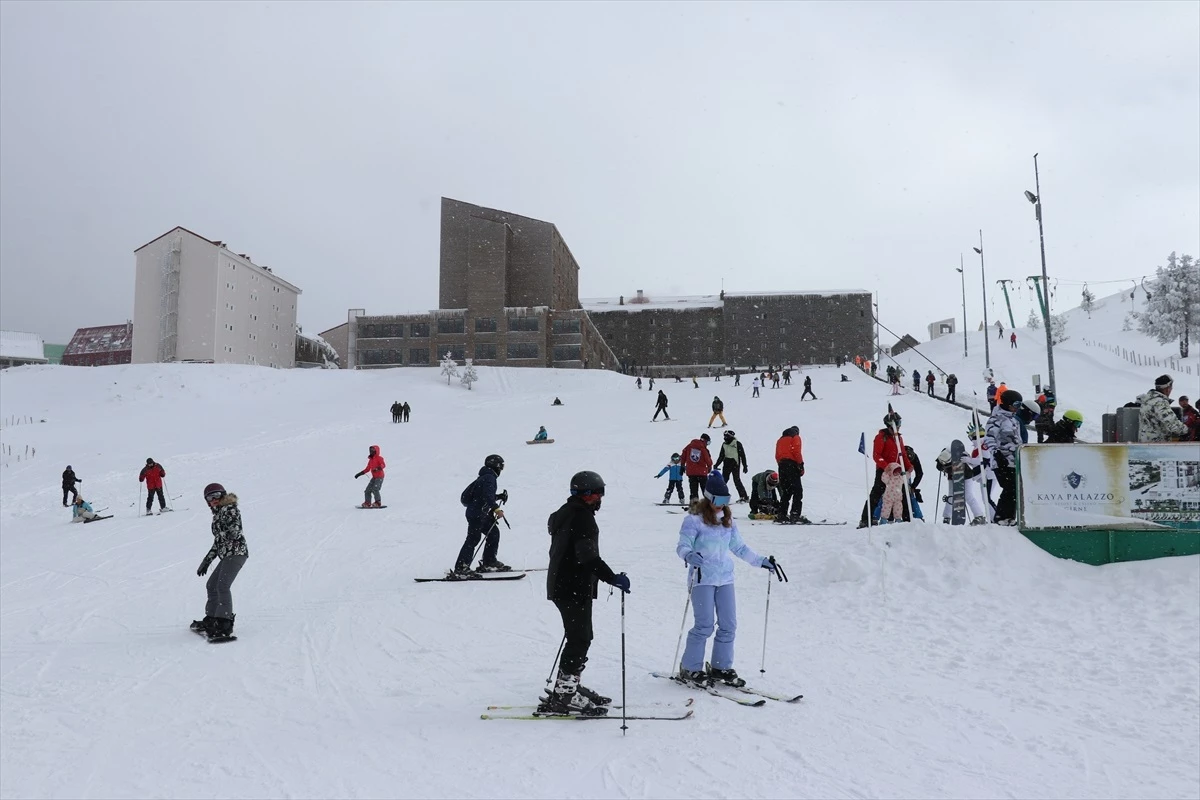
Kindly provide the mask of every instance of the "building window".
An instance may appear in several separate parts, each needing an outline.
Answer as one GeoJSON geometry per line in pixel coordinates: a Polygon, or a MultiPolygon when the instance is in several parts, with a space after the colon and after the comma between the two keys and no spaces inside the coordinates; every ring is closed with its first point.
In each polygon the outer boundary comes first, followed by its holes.
{"type": "Polygon", "coordinates": [[[554,361],[563,361],[580,360],[581,356],[581,349],[580,345],[559,345],[554,347],[553,354],[554,361]]]}
{"type": "Polygon", "coordinates": [[[404,334],[403,323],[392,324],[382,323],[369,323],[367,324],[360,324],[358,336],[361,338],[402,338],[404,334]]]}
{"type": "Polygon", "coordinates": [[[429,364],[429,350],[426,348],[410,348],[409,355],[409,365],[425,365],[429,364]]]}
{"type": "Polygon", "coordinates": [[[410,323],[409,330],[409,335],[413,338],[428,338],[430,333],[429,323],[410,323]]]}
{"type": "Polygon", "coordinates": [[[403,363],[402,354],[402,350],[398,349],[368,349],[359,351],[359,363],[366,365],[399,365],[403,363]]]}
{"type": "Polygon", "coordinates": [[[493,343],[477,343],[475,346],[475,360],[495,360],[497,357],[497,345],[493,343]]]}
{"type": "Polygon", "coordinates": [[[577,319],[555,319],[553,322],[553,334],[579,334],[581,331],[581,322],[577,319]]]}
{"type": "Polygon", "coordinates": [[[478,317],[474,319],[475,325],[475,331],[487,333],[497,331],[497,320],[494,318],[482,317],[478,317]]]}
{"type": "Polygon", "coordinates": [[[437,330],[439,334],[461,334],[465,332],[465,318],[457,317],[448,318],[442,317],[437,319],[437,330]]]}
{"type": "Polygon", "coordinates": [[[508,319],[508,331],[533,332],[539,331],[539,319],[535,316],[510,316],[508,319]]]}
{"type": "Polygon", "coordinates": [[[507,345],[507,359],[531,359],[538,358],[538,345],[535,343],[511,343],[507,345]]]}
{"type": "Polygon", "coordinates": [[[455,361],[460,361],[465,359],[466,346],[462,343],[454,343],[452,344],[439,344],[437,351],[439,358],[443,357],[448,353],[455,361]]]}

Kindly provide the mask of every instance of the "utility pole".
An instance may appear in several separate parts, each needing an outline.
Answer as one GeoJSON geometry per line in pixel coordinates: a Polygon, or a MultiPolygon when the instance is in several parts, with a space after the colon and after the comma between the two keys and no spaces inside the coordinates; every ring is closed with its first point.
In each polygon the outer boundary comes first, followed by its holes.
{"type": "MultiPolygon", "coordinates": [[[[1035,207],[1035,214],[1038,224],[1042,273],[1041,278],[1042,286],[1045,290],[1045,297],[1042,303],[1045,326],[1049,381],[1049,385],[1052,389],[1056,389],[1052,334],[1051,328],[1049,288],[1045,254],[1042,205],[1040,198],[1040,180],[1038,166],[1038,153],[1033,156],[1035,171],[1035,184],[1036,194],[1025,191],[1025,196],[1035,207]]],[[[1041,291],[1038,297],[1041,301],[1041,291]]]]}
{"type": "Polygon", "coordinates": [[[985,368],[990,369],[990,348],[989,344],[990,334],[990,329],[988,324],[987,311],[986,282],[984,258],[982,230],[980,229],[979,233],[980,239],[980,246],[973,249],[979,254],[981,262],[981,280],[983,299],[983,321],[985,352],[985,368]]]}
{"type": "Polygon", "coordinates": [[[1010,321],[1010,327],[1015,330],[1016,327],[1012,312],[1007,286],[1007,284],[1012,282],[1011,279],[1001,279],[996,281],[996,282],[1002,286],[1007,310],[1010,321]]]}
{"type": "Polygon", "coordinates": [[[960,274],[960,278],[962,286],[962,296],[963,316],[964,320],[963,327],[964,349],[964,358],[968,357],[968,327],[965,296],[965,268],[963,260],[963,255],[960,251],[960,266],[957,270],[960,274]]]}
{"type": "Polygon", "coordinates": [[[878,294],[876,291],[873,303],[875,322],[875,351],[873,361],[878,361],[881,353],[879,325],[878,294]]]}

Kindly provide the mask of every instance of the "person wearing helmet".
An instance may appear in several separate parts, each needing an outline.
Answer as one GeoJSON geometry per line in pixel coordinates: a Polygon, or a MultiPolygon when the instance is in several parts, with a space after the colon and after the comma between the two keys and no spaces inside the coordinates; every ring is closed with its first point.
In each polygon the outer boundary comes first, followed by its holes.
{"type": "Polygon", "coordinates": [[[166,510],[165,497],[163,491],[165,469],[151,458],[147,458],[146,463],[139,474],[139,482],[145,482],[147,491],[146,515],[150,515],[155,495],[158,497],[160,512],[166,510]]]}
{"type": "Polygon", "coordinates": [[[652,418],[652,422],[657,420],[659,413],[663,414],[665,420],[670,420],[669,414],[667,411],[668,403],[668,399],[664,391],[660,389],[656,398],[655,408],[656,408],[655,412],[652,418]]]}
{"type": "Polygon", "coordinates": [[[547,441],[549,437],[548,436],[548,432],[544,426],[540,426],[538,431],[533,440],[533,441],[538,442],[547,441]]]}
{"type": "Polygon", "coordinates": [[[775,456],[780,477],[779,482],[780,501],[776,521],[807,524],[808,520],[802,516],[803,496],[802,477],[804,473],[804,461],[802,453],[802,442],[797,425],[783,431],[776,445],[775,456]],[[789,500],[791,505],[790,515],[788,510],[789,500]]]}
{"type": "Polygon", "coordinates": [[[743,541],[730,509],[730,492],[720,474],[714,471],[705,484],[703,499],[696,503],[681,525],[675,553],[688,565],[689,586],[695,623],[688,633],[686,646],[679,667],[679,680],[704,686],[719,682],[736,687],[746,685],[734,668],[734,645],[736,630],[736,601],[732,555],[755,567],[760,567],[776,573],[777,568],[774,558],[759,556],[743,541]],[[708,639],[714,632],[714,615],[716,619],[716,631],[710,666],[705,670],[705,651],[708,639]]]}
{"type": "Polygon", "coordinates": [[[718,396],[714,396],[711,406],[712,410],[712,414],[707,428],[712,428],[715,421],[719,416],[721,422],[721,427],[727,427],[727,422],[723,414],[724,406],[723,402],[718,396]]]}
{"type": "Polygon", "coordinates": [[[752,477],[751,482],[750,511],[751,515],[757,515],[776,516],[778,509],[778,501],[777,488],[779,484],[779,475],[777,471],[771,470],[765,470],[752,477]]]}
{"type": "Polygon", "coordinates": [[[1028,425],[1035,422],[1041,414],[1041,408],[1037,403],[1031,400],[1024,400],[1015,407],[1016,417],[1019,424],[1020,439],[1022,444],[1027,444],[1029,440],[1028,425]]]}
{"type": "Polygon", "coordinates": [[[677,491],[680,505],[684,503],[684,497],[682,487],[682,481],[684,473],[680,453],[673,453],[670,458],[670,463],[664,466],[655,477],[659,478],[664,474],[669,474],[669,482],[661,504],[668,504],[672,493],[677,491]]]}
{"type": "Polygon", "coordinates": [[[1062,419],[1051,426],[1046,438],[1047,443],[1060,444],[1073,444],[1078,430],[1083,424],[1083,414],[1073,409],[1065,412],[1062,419]]]}
{"type": "Polygon", "coordinates": [[[737,440],[735,432],[727,429],[724,433],[724,441],[719,450],[719,456],[713,466],[713,470],[721,470],[723,478],[728,482],[731,475],[738,492],[739,498],[738,502],[747,502],[748,496],[739,473],[748,473],[748,467],[744,450],[741,442],[737,440]]]}
{"type": "Polygon", "coordinates": [[[885,488],[883,477],[890,464],[901,463],[903,473],[911,472],[913,468],[907,452],[900,448],[897,434],[901,423],[901,416],[893,411],[883,416],[883,425],[874,438],[872,456],[876,469],[875,479],[862,513],[858,528],[864,528],[872,524],[879,524],[879,520],[875,515],[874,509],[880,507],[885,488]]]}
{"type": "Polygon", "coordinates": [[[510,567],[499,561],[497,557],[499,542],[499,520],[505,516],[498,502],[508,494],[497,494],[497,480],[504,467],[504,459],[495,453],[487,457],[476,478],[461,494],[460,501],[464,507],[468,530],[465,540],[456,559],[455,565],[449,577],[467,578],[471,575],[470,563],[481,538],[486,537],[483,555],[477,569],[482,572],[510,571],[510,567]]]}
{"type": "Polygon", "coordinates": [[[68,492],[72,495],[72,504],[80,496],[75,486],[76,483],[82,483],[82,479],[79,479],[74,472],[71,465],[68,464],[62,475],[63,505],[65,508],[68,504],[67,499],[68,492]]]}
{"type": "Polygon", "coordinates": [[[994,473],[1001,488],[1001,494],[996,503],[995,523],[1003,525],[1016,525],[1016,475],[1015,468],[1017,452],[1021,444],[1020,433],[1020,424],[1017,417],[1018,407],[1022,405],[1023,399],[1020,393],[1009,389],[1000,394],[996,407],[988,421],[984,443],[992,459],[994,473]]]}
{"type": "Polygon", "coordinates": [[[355,474],[356,479],[370,472],[371,478],[364,492],[364,501],[361,508],[382,508],[380,490],[385,477],[385,462],[377,445],[371,445],[369,448],[368,461],[363,470],[355,474]]]}
{"type": "Polygon", "coordinates": [[[191,622],[191,628],[208,636],[209,640],[233,639],[234,615],[231,586],[248,558],[248,550],[244,536],[237,496],[227,492],[220,483],[211,483],[204,488],[203,496],[212,513],[211,532],[214,540],[212,546],[203,559],[197,571],[198,576],[205,576],[213,560],[219,560],[206,585],[208,597],[204,619],[191,622]]]}
{"type": "Polygon", "coordinates": [[[684,470],[689,482],[689,501],[693,502],[697,500],[704,482],[712,468],[712,460],[708,448],[711,439],[707,433],[703,433],[697,438],[688,443],[681,451],[684,470]]]}
{"type": "Polygon", "coordinates": [[[564,641],[554,684],[538,707],[539,714],[604,716],[612,699],[599,694],[581,684],[581,673],[585,668],[593,635],[592,616],[593,601],[598,595],[598,581],[603,581],[626,593],[630,592],[630,579],[623,573],[617,575],[599,554],[599,531],[595,517],[605,493],[605,485],[601,476],[593,471],[580,471],[571,478],[569,499],[547,519],[547,529],[551,538],[547,574],[547,597],[558,608],[564,628],[564,641]]]}

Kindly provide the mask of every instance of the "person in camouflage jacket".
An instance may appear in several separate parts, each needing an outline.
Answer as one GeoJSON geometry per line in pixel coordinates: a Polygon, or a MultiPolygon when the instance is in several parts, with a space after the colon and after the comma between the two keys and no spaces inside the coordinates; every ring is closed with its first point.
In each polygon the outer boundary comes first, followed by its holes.
{"type": "Polygon", "coordinates": [[[1169,399],[1173,386],[1173,379],[1168,375],[1162,375],[1156,380],[1154,389],[1140,396],[1137,401],[1140,405],[1138,437],[1139,442],[1156,442],[1169,441],[1186,437],[1188,433],[1188,429],[1171,408],[1169,399]]]}
{"type": "Polygon", "coordinates": [[[998,393],[998,402],[989,419],[984,440],[985,447],[992,459],[994,473],[1001,486],[1002,492],[996,504],[995,523],[1005,525],[1014,525],[1016,516],[1016,454],[1021,444],[1019,423],[1015,415],[1016,407],[1024,400],[1016,390],[1005,390],[1002,395],[998,393]]]}
{"type": "Polygon", "coordinates": [[[213,560],[220,560],[207,582],[207,601],[204,620],[192,622],[193,629],[204,631],[211,638],[227,638],[232,636],[234,619],[231,586],[248,557],[248,548],[244,537],[237,496],[226,492],[222,485],[214,483],[205,487],[204,496],[213,514],[211,530],[214,541],[197,570],[197,576],[205,576],[213,560]]]}

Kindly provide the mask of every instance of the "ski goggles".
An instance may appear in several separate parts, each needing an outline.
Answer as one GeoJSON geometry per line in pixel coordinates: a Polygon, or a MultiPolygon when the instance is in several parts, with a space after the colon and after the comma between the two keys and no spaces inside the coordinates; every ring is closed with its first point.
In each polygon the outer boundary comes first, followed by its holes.
{"type": "Polygon", "coordinates": [[[714,496],[709,498],[711,503],[716,507],[720,508],[728,505],[731,499],[731,496],[714,496]]]}

